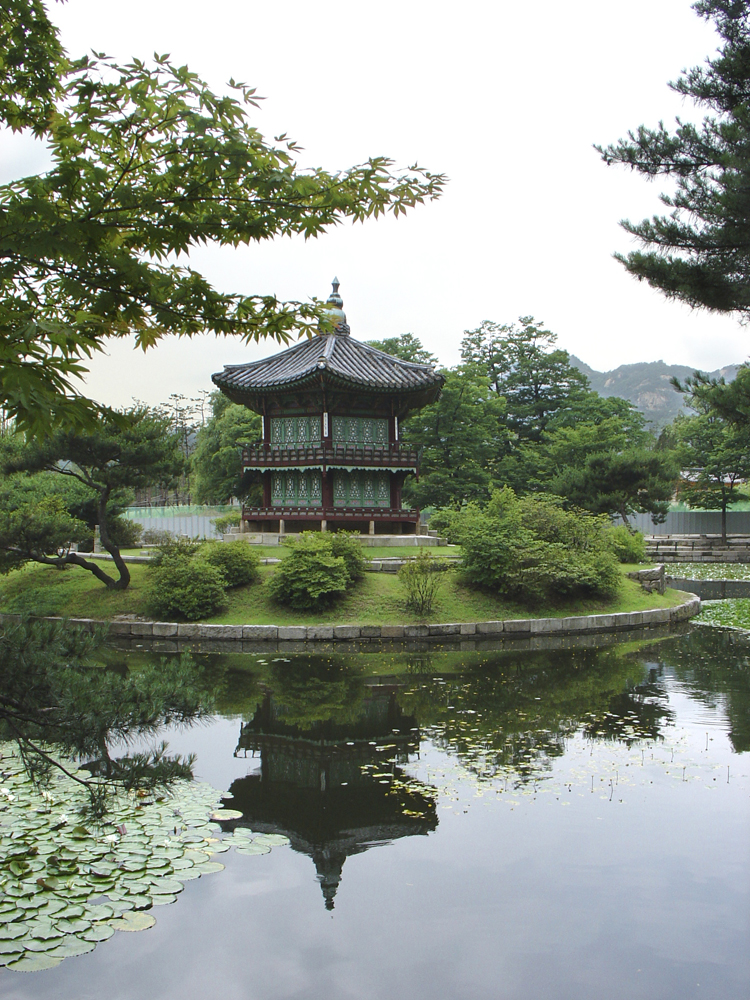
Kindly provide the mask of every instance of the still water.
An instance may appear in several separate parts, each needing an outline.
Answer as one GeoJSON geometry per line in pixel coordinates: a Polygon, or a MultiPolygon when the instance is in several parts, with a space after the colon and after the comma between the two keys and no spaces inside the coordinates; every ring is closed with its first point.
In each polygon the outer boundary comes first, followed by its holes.
{"type": "MultiPolygon", "coordinates": [[[[386,653],[356,655],[210,654],[194,656],[214,690],[216,713],[210,724],[165,734],[173,751],[197,753],[196,776],[231,793],[244,818],[223,825],[286,835],[291,843],[261,856],[221,855],[226,870],[188,883],[174,904],[158,907],[156,926],[138,934],[117,934],[90,953],[34,975],[0,970],[0,997],[17,1000],[115,1000],[219,997],[223,1000],[468,1000],[500,997],[514,1000],[746,999],[750,993],[750,634],[698,626],[685,634],[648,642],[620,642],[600,650],[386,653]]],[[[149,652],[113,652],[113,665],[137,671],[149,652]]]]}

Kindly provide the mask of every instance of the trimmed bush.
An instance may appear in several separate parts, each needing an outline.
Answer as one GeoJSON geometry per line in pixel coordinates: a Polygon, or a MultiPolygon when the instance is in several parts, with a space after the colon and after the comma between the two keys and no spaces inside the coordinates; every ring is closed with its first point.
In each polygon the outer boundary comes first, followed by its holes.
{"type": "Polygon", "coordinates": [[[258,579],[259,575],[260,557],[246,541],[234,541],[232,542],[211,542],[203,546],[199,552],[199,558],[218,568],[223,574],[226,586],[230,588],[246,585],[258,579]]]}
{"type": "Polygon", "coordinates": [[[241,524],[241,512],[238,510],[217,517],[211,521],[217,532],[220,534],[228,533],[231,527],[235,527],[241,524]]]}
{"type": "Polygon", "coordinates": [[[148,529],[144,529],[141,539],[141,544],[146,545],[162,545],[174,538],[172,533],[166,530],[148,529]]]}
{"type": "Polygon", "coordinates": [[[407,593],[407,606],[414,610],[418,615],[427,615],[431,612],[434,601],[441,584],[445,578],[444,574],[448,567],[444,561],[434,559],[432,555],[428,550],[421,548],[415,559],[408,561],[399,569],[398,576],[407,593]]]}
{"type": "Polygon", "coordinates": [[[160,564],[151,568],[145,595],[148,609],[155,617],[165,620],[180,618],[190,621],[202,620],[226,609],[228,602],[226,597],[224,576],[218,568],[201,559],[174,558],[163,560],[160,564]]]}
{"type": "Polygon", "coordinates": [[[607,534],[608,540],[613,552],[620,563],[640,563],[645,561],[646,557],[644,535],[637,531],[633,532],[625,524],[609,527],[607,534]]]}
{"type": "Polygon", "coordinates": [[[291,550],[276,569],[269,582],[270,593],[278,603],[300,610],[305,610],[326,606],[345,592],[352,581],[344,555],[334,555],[332,540],[335,536],[328,533],[302,532],[296,541],[286,541],[291,550]]]}
{"type": "Polygon", "coordinates": [[[504,595],[532,607],[578,597],[614,597],[620,585],[620,576],[615,555],[607,537],[610,526],[607,516],[595,516],[580,510],[565,510],[562,498],[547,496],[519,497],[508,487],[494,493],[484,511],[475,504],[469,504],[453,517],[452,527],[463,550],[462,566],[467,578],[476,585],[504,595]]]}
{"type": "Polygon", "coordinates": [[[361,543],[354,532],[337,532],[327,534],[327,540],[330,544],[331,555],[344,558],[348,575],[352,582],[361,578],[364,574],[366,561],[361,543]]]}
{"type": "Polygon", "coordinates": [[[185,537],[175,537],[166,531],[152,556],[152,565],[160,565],[173,562],[190,560],[198,553],[202,544],[199,540],[189,539],[185,537]]]}
{"type": "Polygon", "coordinates": [[[117,516],[111,520],[109,527],[110,538],[119,549],[128,548],[136,548],[140,543],[143,532],[143,528],[141,524],[132,520],[117,516]]]}

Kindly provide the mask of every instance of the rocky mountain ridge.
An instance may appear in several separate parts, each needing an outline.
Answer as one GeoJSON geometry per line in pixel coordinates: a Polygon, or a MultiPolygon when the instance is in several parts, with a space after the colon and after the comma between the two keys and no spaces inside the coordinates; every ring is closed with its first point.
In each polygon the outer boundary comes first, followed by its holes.
{"type": "MultiPolygon", "coordinates": [[[[694,373],[697,369],[682,365],[669,365],[662,361],[624,364],[608,372],[598,372],[571,354],[570,362],[589,378],[591,387],[603,397],[617,396],[630,400],[634,405],[651,423],[654,430],[658,432],[679,413],[686,410],[684,397],[671,386],[672,377],[682,380],[694,373]]],[[[724,377],[726,381],[732,381],[735,377],[740,364],[732,364],[704,374],[715,378],[724,377]]]]}

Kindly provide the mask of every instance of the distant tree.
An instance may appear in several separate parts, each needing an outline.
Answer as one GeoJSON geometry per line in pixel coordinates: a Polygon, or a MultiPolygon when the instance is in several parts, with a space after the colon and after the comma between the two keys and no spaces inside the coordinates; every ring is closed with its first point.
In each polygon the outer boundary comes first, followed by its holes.
{"type": "Polygon", "coordinates": [[[677,474],[677,469],[672,456],[667,453],[636,446],[622,450],[595,450],[587,453],[584,447],[580,455],[580,464],[560,467],[548,482],[548,491],[565,498],[571,505],[597,513],[619,514],[627,525],[633,513],[650,513],[655,524],[663,521],[673,498],[677,474]]]}
{"type": "Polygon", "coordinates": [[[508,428],[522,439],[538,440],[551,420],[583,399],[588,391],[588,381],[585,375],[572,365],[567,351],[555,348],[557,337],[529,316],[519,318],[519,324],[503,325],[486,321],[476,330],[466,332],[462,341],[461,354],[464,362],[475,365],[485,373],[492,389],[506,400],[506,421],[508,428]]]}
{"type": "Polygon", "coordinates": [[[5,0],[0,11],[0,124],[15,130],[29,129],[44,141],[53,159],[49,171],[0,185],[0,403],[26,428],[40,435],[57,426],[94,429],[98,406],[77,391],[76,378],[86,373],[88,358],[105,347],[107,338],[135,334],[137,345],[145,350],[167,334],[190,336],[207,331],[238,335],[246,341],[269,337],[285,342],[301,332],[314,331],[324,312],[320,303],[278,302],[275,296],[218,291],[202,274],[182,264],[192,248],[210,243],[231,248],[293,234],[315,237],[344,220],[359,220],[389,212],[397,216],[419,203],[439,197],[446,179],[415,166],[393,172],[391,160],[381,156],[339,173],[297,167],[298,146],[282,134],[270,145],[249,121],[247,109],[258,105],[253,89],[230,80],[234,96],[215,95],[197,75],[161,56],[150,65],[137,59],[122,66],[105,57],[69,59],[41,0],[5,0]]]}
{"type": "Polygon", "coordinates": [[[750,427],[750,366],[744,363],[737,371],[735,379],[729,383],[723,377],[713,378],[697,371],[690,377],[681,382],[677,379],[672,379],[672,384],[678,391],[686,394],[688,405],[707,413],[711,413],[725,420],[737,428],[750,427]]]}
{"type": "Polygon", "coordinates": [[[646,429],[644,416],[627,401],[614,397],[603,398],[591,392],[550,421],[539,442],[524,442],[500,462],[497,473],[510,485],[520,483],[522,492],[552,493],[566,499],[570,505],[599,514],[620,515],[627,522],[632,513],[650,513],[657,521],[663,519],[673,495],[677,472],[675,457],[671,452],[658,446],[654,435],[646,429]]]}
{"type": "MultiPolygon", "coordinates": [[[[16,455],[7,457],[2,471],[6,474],[24,471],[36,473],[42,471],[75,480],[84,486],[96,503],[96,514],[103,546],[112,557],[119,576],[116,580],[103,570],[101,566],[60,545],[61,515],[64,506],[60,499],[58,507],[43,506],[35,516],[37,525],[43,511],[52,511],[48,534],[38,533],[34,537],[16,532],[17,513],[7,508],[4,512],[4,532],[0,537],[0,548],[5,554],[5,570],[32,561],[61,568],[76,564],[89,571],[109,588],[118,590],[127,588],[131,577],[111,533],[110,499],[125,489],[140,489],[159,484],[170,486],[178,479],[184,464],[177,437],[171,434],[163,418],[147,410],[136,409],[119,414],[100,416],[93,431],[76,434],[59,429],[42,442],[29,441],[16,455]]],[[[66,525],[71,533],[79,529],[72,523],[66,525]]]]}
{"type": "Polygon", "coordinates": [[[421,364],[437,365],[438,359],[424,348],[419,338],[410,333],[380,340],[365,341],[370,346],[406,361],[421,364]]]}
{"type": "Polygon", "coordinates": [[[199,503],[226,503],[232,498],[244,499],[254,489],[259,488],[242,476],[241,447],[259,439],[261,430],[261,417],[244,406],[230,402],[220,391],[211,393],[210,400],[212,412],[205,425],[198,431],[195,449],[191,459],[193,475],[193,493],[199,503]]]}
{"type": "Polygon", "coordinates": [[[747,494],[740,489],[750,476],[750,434],[747,429],[738,430],[719,417],[705,410],[694,415],[676,418],[671,429],[682,463],[684,473],[678,485],[678,498],[694,509],[721,511],[722,541],[727,542],[727,510],[737,503],[748,499],[747,494]]]}
{"type": "Polygon", "coordinates": [[[402,437],[422,450],[420,478],[407,480],[404,490],[405,497],[420,506],[446,506],[472,500],[486,500],[489,496],[493,481],[493,470],[498,454],[507,441],[507,432],[503,426],[504,402],[489,386],[487,379],[477,366],[467,364],[443,371],[446,381],[439,399],[421,410],[404,424],[402,437]]]}
{"type": "Polygon", "coordinates": [[[692,5],[701,18],[712,21],[723,42],[716,57],[683,73],[670,89],[708,111],[699,126],[677,119],[674,132],[660,123],[655,129],[642,126],[614,145],[597,147],[606,163],[627,165],[647,178],[665,176],[675,179],[676,193],[660,195],[670,214],[635,223],[626,220],[620,224],[643,245],[644,249],[615,256],[631,274],[665,294],[695,307],[750,316],[750,244],[747,238],[750,215],[750,8],[745,0],[700,0],[692,5]]]}

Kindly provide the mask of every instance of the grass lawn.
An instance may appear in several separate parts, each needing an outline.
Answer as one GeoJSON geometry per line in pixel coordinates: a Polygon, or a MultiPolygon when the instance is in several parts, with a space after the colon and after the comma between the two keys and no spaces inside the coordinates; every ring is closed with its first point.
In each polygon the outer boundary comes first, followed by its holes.
{"type": "MultiPolygon", "coordinates": [[[[448,577],[428,618],[420,618],[406,608],[403,588],[395,574],[369,573],[332,608],[321,611],[301,612],[281,607],[272,601],[265,584],[274,570],[273,566],[264,566],[259,583],[229,591],[230,608],[222,614],[205,620],[213,623],[230,624],[401,624],[422,622],[464,622],[532,617],[556,617],[584,614],[638,611],[680,604],[684,597],[678,592],[669,589],[665,595],[649,594],[634,581],[624,577],[618,599],[612,602],[597,600],[579,600],[554,607],[530,609],[464,585],[458,575],[448,577]]],[[[129,614],[150,618],[142,593],[150,567],[143,564],[130,564],[132,583],[125,592],[110,591],[86,571],[73,567],[64,571],[33,564],[0,578],[0,611],[106,619],[129,614]]]]}

